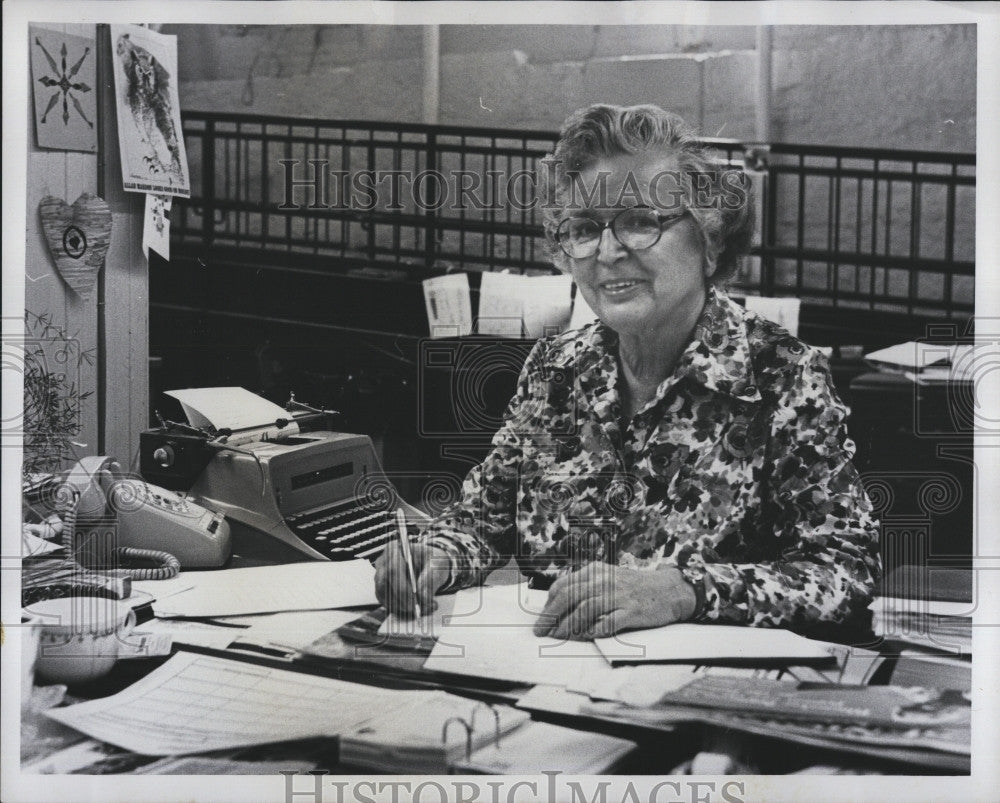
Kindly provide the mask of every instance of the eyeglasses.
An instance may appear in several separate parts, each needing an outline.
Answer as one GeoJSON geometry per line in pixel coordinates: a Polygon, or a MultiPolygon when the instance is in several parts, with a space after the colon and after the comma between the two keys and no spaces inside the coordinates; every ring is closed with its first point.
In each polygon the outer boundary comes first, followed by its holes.
{"type": "Polygon", "coordinates": [[[686,216],[687,210],[670,215],[664,215],[649,207],[630,207],[619,212],[605,223],[587,217],[573,217],[562,220],[557,229],[556,239],[564,253],[575,259],[587,258],[597,253],[604,230],[610,228],[614,236],[621,245],[632,251],[647,249],[653,246],[659,241],[665,226],[669,227],[686,216]]]}

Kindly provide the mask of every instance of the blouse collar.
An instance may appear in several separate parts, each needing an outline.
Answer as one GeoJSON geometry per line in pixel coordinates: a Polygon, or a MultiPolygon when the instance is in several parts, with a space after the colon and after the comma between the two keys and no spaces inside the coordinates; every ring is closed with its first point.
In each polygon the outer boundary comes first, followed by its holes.
{"type": "MultiPolygon", "coordinates": [[[[650,405],[659,401],[674,384],[685,378],[713,391],[745,401],[756,402],[762,399],[754,376],[744,310],[727,296],[724,290],[710,285],[705,306],[694,329],[692,339],[680,357],[672,375],[661,383],[650,405]]],[[[600,321],[586,329],[576,345],[579,357],[577,364],[582,373],[593,368],[607,380],[607,385],[616,384],[618,371],[617,362],[618,335],[600,321]]]]}

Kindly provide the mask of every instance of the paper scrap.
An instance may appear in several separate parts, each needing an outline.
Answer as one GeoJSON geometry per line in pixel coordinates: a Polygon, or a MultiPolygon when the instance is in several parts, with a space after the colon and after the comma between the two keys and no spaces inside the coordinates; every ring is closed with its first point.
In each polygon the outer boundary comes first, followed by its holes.
{"type": "Polygon", "coordinates": [[[166,637],[177,643],[216,649],[225,649],[236,639],[247,632],[247,628],[215,625],[211,623],[178,619],[153,619],[137,627],[137,632],[155,637],[166,637]]]}
{"type": "Polygon", "coordinates": [[[30,25],[29,32],[35,130],[39,147],[74,151],[97,152],[97,85],[96,72],[97,50],[94,38],[73,35],[30,25]]]}
{"type": "Polygon", "coordinates": [[[335,562],[308,562],[202,572],[183,572],[179,575],[194,583],[192,588],[153,603],[154,614],[161,618],[185,617],[197,618],[376,605],[374,577],[375,569],[366,559],[335,562]]]}
{"type": "Polygon", "coordinates": [[[133,631],[120,641],[118,649],[118,659],[126,659],[149,658],[165,655],[169,655],[172,647],[172,639],[169,633],[156,634],[145,632],[133,631]]]}
{"type": "Polygon", "coordinates": [[[574,297],[572,314],[568,329],[578,329],[598,319],[597,316],[587,303],[582,294],[578,286],[574,297]]]}
{"type": "Polygon", "coordinates": [[[782,326],[793,336],[798,336],[799,319],[801,304],[801,300],[797,298],[775,297],[745,296],[746,309],[782,326]]]}
{"type": "Polygon", "coordinates": [[[478,312],[478,334],[521,339],[523,322],[523,276],[514,274],[494,272],[483,272],[481,278],[478,312]]]}
{"type": "Polygon", "coordinates": [[[149,256],[148,252],[151,247],[166,260],[170,260],[170,222],[169,215],[172,203],[172,196],[146,193],[142,246],[144,254],[148,260],[149,256]]]}
{"type": "Polygon", "coordinates": [[[22,527],[22,557],[39,556],[63,549],[63,545],[59,543],[49,541],[34,534],[22,527]]]}
{"type": "Polygon", "coordinates": [[[253,644],[261,646],[274,646],[298,650],[303,648],[325,635],[358,618],[358,612],[353,610],[318,610],[314,611],[299,611],[257,615],[229,617],[215,617],[216,621],[228,624],[238,624],[246,629],[232,631],[236,634],[236,642],[253,644]]]}
{"type": "Polygon", "coordinates": [[[429,330],[431,338],[456,337],[468,335],[472,330],[472,314],[471,297],[468,274],[464,273],[456,273],[427,279],[422,282],[429,326],[429,330]]]}
{"type": "Polygon", "coordinates": [[[569,273],[549,276],[522,276],[523,304],[522,314],[525,329],[528,337],[536,338],[559,333],[567,328],[571,314],[571,293],[573,281],[569,273]]]}

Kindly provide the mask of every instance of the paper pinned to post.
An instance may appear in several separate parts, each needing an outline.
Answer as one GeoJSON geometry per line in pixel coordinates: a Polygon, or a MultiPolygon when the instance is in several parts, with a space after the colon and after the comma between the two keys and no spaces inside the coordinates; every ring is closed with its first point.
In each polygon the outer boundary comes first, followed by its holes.
{"type": "Polygon", "coordinates": [[[467,273],[455,273],[426,279],[422,283],[431,338],[456,337],[468,335],[472,330],[472,318],[471,295],[467,273]]]}
{"type": "Polygon", "coordinates": [[[172,203],[172,196],[146,193],[142,246],[143,252],[148,261],[150,247],[166,260],[170,260],[170,220],[169,215],[172,203]]]}
{"type": "Polygon", "coordinates": [[[290,413],[274,403],[240,387],[215,387],[211,388],[191,388],[164,392],[179,401],[191,425],[198,428],[211,427],[216,430],[229,429],[234,433],[228,442],[234,446],[252,440],[270,439],[295,436],[299,430],[290,413]],[[278,421],[285,421],[284,426],[278,426],[278,421]],[[240,437],[241,432],[247,437],[240,437]]]}

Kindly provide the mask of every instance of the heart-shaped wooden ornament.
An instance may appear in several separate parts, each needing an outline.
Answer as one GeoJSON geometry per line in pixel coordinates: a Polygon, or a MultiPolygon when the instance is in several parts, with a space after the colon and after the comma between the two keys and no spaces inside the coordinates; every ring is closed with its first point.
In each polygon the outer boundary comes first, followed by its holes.
{"type": "Polygon", "coordinates": [[[47,195],[39,204],[39,212],[46,241],[59,273],[67,284],[83,299],[89,299],[99,272],[104,264],[109,245],[112,225],[112,216],[109,206],[102,198],[85,192],[70,206],[62,199],[47,195]]]}

